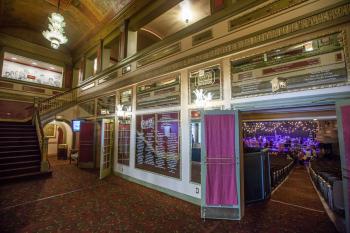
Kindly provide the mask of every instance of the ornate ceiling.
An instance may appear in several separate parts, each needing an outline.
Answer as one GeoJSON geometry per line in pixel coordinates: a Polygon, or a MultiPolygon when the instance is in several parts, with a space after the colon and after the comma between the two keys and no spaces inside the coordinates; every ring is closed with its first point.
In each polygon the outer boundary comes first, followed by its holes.
{"type": "MultiPolygon", "coordinates": [[[[64,16],[66,23],[66,34],[69,40],[67,44],[63,46],[65,50],[73,50],[83,41],[90,37],[120,13],[132,0],[61,0],[59,12],[64,16]]],[[[50,47],[50,43],[42,36],[41,32],[47,29],[48,23],[48,16],[53,12],[57,11],[58,0],[0,0],[0,32],[2,32],[35,43],[50,47]]]]}

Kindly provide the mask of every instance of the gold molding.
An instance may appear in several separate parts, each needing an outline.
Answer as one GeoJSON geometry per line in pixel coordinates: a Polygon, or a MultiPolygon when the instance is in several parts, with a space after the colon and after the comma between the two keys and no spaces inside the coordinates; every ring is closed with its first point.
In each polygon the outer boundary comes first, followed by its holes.
{"type": "Polygon", "coordinates": [[[148,64],[159,59],[164,58],[170,55],[178,52],[181,51],[181,43],[179,42],[177,43],[176,43],[161,49],[157,51],[153,52],[149,55],[147,55],[137,61],[137,67],[143,66],[148,64]]]}
{"type": "Polygon", "coordinates": [[[334,7],[334,8],[299,19],[293,21],[289,23],[255,33],[255,34],[244,37],[240,39],[234,40],[193,55],[167,64],[161,67],[140,75],[140,78],[145,79],[158,76],[167,73],[175,71],[183,68],[201,63],[206,61],[211,60],[256,46],[267,42],[276,40],[316,26],[337,20],[350,15],[350,3],[347,3],[340,6],[334,7]]]}
{"type": "Polygon", "coordinates": [[[213,34],[212,29],[210,29],[200,33],[193,36],[192,37],[192,46],[194,46],[204,42],[213,38],[213,34]]]}
{"type": "Polygon", "coordinates": [[[228,31],[231,31],[251,23],[261,19],[272,15],[280,12],[287,9],[305,2],[308,0],[279,0],[274,2],[256,10],[250,13],[248,13],[238,18],[233,19],[228,22],[228,31]]]}

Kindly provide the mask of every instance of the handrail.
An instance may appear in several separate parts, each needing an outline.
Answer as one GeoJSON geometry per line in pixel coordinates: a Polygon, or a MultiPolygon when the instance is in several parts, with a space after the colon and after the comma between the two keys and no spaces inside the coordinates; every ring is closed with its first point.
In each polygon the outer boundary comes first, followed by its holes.
{"type": "Polygon", "coordinates": [[[32,121],[32,125],[34,125],[36,130],[39,143],[40,152],[41,158],[41,170],[42,172],[46,171],[50,168],[50,164],[47,158],[48,148],[48,138],[45,136],[43,128],[41,123],[40,116],[37,99],[35,97],[34,102],[34,104],[32,121]]]}
{"type": "Polygon", "coordinates": [[[56,95],[44,100],[39,101],[37,105],[39,113],[39,115],[43,115],[43,114],[57,110],[63,107],[77,102],[78,90],[79,86],[70,90],[60,94],[56,95]]]}

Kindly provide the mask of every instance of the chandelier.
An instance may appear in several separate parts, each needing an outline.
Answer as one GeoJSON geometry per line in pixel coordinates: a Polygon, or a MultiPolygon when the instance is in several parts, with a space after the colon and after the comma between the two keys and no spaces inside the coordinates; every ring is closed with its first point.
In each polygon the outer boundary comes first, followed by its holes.
{"type": "MultiPolygon", "coordinates": [[[[68,40],[66,36],[64,34],[64,28],[66,25],[65,21],[64,23],[64,18],[61,14],[57,13],[52,13],[50,18],[49,16],[48,18],[50,23],[48,24],[49,30],[43,31],[43,36],[48,40],[51,42],[51,47],[55,48],[53,49],[58,49],[60,45],[61,44],[65,44],[68,40]]],[[[58,2],[58,10],[59,12],[60,0],[58,2]]]]}

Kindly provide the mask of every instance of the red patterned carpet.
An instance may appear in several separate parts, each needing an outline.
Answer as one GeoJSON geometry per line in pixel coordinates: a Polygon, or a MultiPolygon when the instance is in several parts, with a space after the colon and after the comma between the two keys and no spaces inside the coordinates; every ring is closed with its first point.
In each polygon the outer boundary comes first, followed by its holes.
{"type": "Polygon", "coordinates": [[[0,232],[138,232],[180,232],[213,232],[217,233],[232,232],[257,232],[261,233],[300,232],[329,233],[336,232],[335,228],[326,215],[311,184],[304,168],[296,168],[289,180],[274,194],[269,202],[250,206],[246,208],[246,214],[243,221],[201,220],[199,207],[144,187],[113,176],[101,181],[97,179],[97,172],[79,169],[74,165],[57,165],[53,167],[53,177],[45,180],[30,181],[2,186],[0,186],[0,232]]]}

